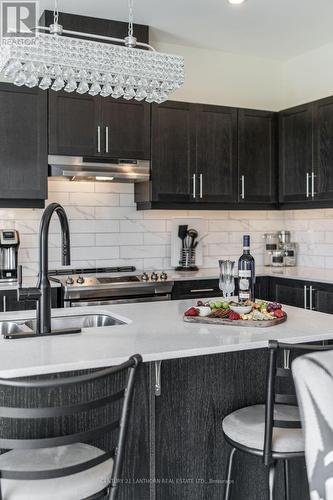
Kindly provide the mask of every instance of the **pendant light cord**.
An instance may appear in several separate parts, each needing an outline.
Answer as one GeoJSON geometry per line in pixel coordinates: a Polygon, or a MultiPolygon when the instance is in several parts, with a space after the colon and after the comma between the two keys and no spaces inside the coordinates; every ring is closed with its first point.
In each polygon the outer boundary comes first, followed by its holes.
{"type": "Polygon", "coordinates": [[[58,24],[59,16],[58,0],[55,0],[54,7],[54,24],[56,25],[58,24]]]}
{"type": "Polygon", "coordinates": [[[134,17],[133,12],[133,0],[128,0],[129,16],[128,32],[128,36],[131,37],[133,36],[133,21],[134,17]]]}

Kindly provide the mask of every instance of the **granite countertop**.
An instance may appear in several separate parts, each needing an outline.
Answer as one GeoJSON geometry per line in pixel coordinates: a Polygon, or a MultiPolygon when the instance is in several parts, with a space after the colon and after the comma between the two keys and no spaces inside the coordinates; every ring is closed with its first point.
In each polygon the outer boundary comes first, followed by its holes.
{"type": "MultiPolygon", "coordinates": [[[[107,366],[122,362],[135,353],[140,353],[146,362],[260,348],[266,347],[268,340],[273,339],[294,343],[333,339],[333,323],[331,315],[292,307],[284,307],[288,314],[288,319],[285,323],[269,328],[206,325],[183,322],[183,313],[189,306],[193,305],[193,301],[170,301],[165,302],[126,304],[107,306],[80,308],[80,310],[66,309],[53,310],[53,316],[95,313],[110,314],[126,321],[124,325],[84,329],[78,334],[51,337],[10,340],[0,337],[0,377],[8,378],[107,366]]],[[[31,311],[22,311],[1,314],[1,320],[22,320],[33,317],[35,313],[31,311]]]]}

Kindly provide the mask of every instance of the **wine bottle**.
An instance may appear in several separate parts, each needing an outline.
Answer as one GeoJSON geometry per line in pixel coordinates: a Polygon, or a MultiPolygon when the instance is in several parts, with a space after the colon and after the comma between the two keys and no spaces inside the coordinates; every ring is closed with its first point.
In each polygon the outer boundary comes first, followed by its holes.
{"type": "Polygon", "coordinates": [[[250,253],[250,235],[243,235],[243,253],[239,260],[238,266],[239,286],[239,302],[242,303],[248,300],[255,301],[255,261],[253,257],[250,253]]]}

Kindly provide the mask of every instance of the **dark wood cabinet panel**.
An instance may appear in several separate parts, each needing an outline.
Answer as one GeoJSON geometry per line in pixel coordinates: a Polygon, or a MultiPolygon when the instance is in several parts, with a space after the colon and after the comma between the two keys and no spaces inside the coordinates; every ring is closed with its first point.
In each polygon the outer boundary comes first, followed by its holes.
{"type": "Polygon", "coordinates": [[[314,180],[315,200],[329,200],[333,201],[333,98],[332,97],[321,100],[314,103],[314,173],[316,176],[314,180]]]}
{"type": "Polygon", "coordinates": [[[190,201],[194,202],[192,186],[191,170],[195,163],[195,145],[194,106],[187,103],[177,102],[167,102],[161,105],[152,107],[152,173],[151,177],[152,201],[165,201],[169,203],[176,202],[185,203],[190,201]]]}
{"type": "Polygon", "coordinates": [[[279,198],[281,203],[304,201],[309,200],[311,192],[310,179],[307,189],[307,175],[311,178],[313,167],[313,149],[312,145],[313,123],[313,106],[311,103],[306,105],[290,109],[280,113],[279,122],[280,162],[280,193],[279,198]]]}
{"type": "MultiPolygon", "coordinates": [[[[31,300],[23,301],[17,301],[17,292],[14,290],[5,290],[0,292],[0,311],[3,312],[17,311],[32,310],[36,310],[36,301],[31,300]]],[[[52,288],[51,296],[51,300],[52,308],[57,308],[61,307],[60,292],[60,288],[52,288]]]]}
{"type": "MultiPolygon", "coordinates": [[[[55,155],[84,156],[93,156],[98,155],[98,131],[100,111],[100,99],[89,95],[69,94],[64,91],[60,92],[49,91],[49,153],[55,155]]],[[[99,133],[102,134],[102,129],[99,133]]]]}
{"type": "MultiPolygon", "coordinates": [[[[162,362],[161,396],[155,399],[156,496],[156,500],[219,500],[223,498],[226,477],[227,457],[230,449],[223,437],[222,421],[225,416],[241,407],[264,402],[266,389],[267,350],[263,349],[171,360],[162,362]]],[[[235,455],[231,500],[255,500],[267,498],[267,470],[263,464],[262,458],[251,456],[240,452],[235,455]]],[[[296,500],[309,500],[305,468],[303,459],[291,462],[291,499],[296,500]]],[[[284,499],[284,492],[282,463],[278,467],[276,486],[276,499],[284,499]]]]}
{"type": "Polygon", "coordinates": [[[267,277],[258,277],[256,278],[255,287],[255,298],[257,299],[266,300],[270,300],[269,291],[269,278],[267,277]]]}
{"type": "Polygon", "coordinates": [[[148,103],[107,98],[101,98],[101,105],[102,147],[102,155],[112,157],[127,159],[150,159],[150,107],[148,103]]]}
{"type": "Polygon", "coordinates": [[[305,304],[305,291],[307,294],[306,300],[308,301],[308,291],[304,289],[309,283],[290,279],[276,278],[270,278],[270,299],[281,303],[287,305],[304,308],[305,304]]]}
{"type": "Polygon", "coordinates": [[[38,89],[30,89],[26,87],[18,88],[11,84],[0,83],[0,169],[1,173],[0,192],[1,206],[7,206],[6,203],[12,201],[8,206],[35,206],[40,206],[47,197],[47,177],[48,173],[47,154],[47,95],[38,89]]]}
{"type": "Polygon", "coordinates": [[[277,202],[277,150],[276,152],[277,139],[276,132],[277,114],[269,112],[244,109],[238,110],[238,155],[239,177],[240,186],[239,191],[239,203],[271,203],[273,204],[277,202]]]}
{"type": "Polygon", "coordinates": [[[228,202],[232,203],[237,201],[237,109],[233,108],[218,106],[198,105],[196,115],[196,200],[199,202],[228,202]]]}
{"type": "Polygon", "coordinates": [[[121,159],[150,159],[150,104],[109,98],[93,97],[89,95],[72,94],[50,91],[49,96],[49,153],[55,155],[83,156],[96,157],[105,157],[121,159]]]}
{"type": "Polygon", "coordinates": [[[172,300],[193,299],[209,297],[215,297],[223,295],[219,287],[219,279],[207,279],[205,280],[196,280],[176,281],[173,288],[172,293],[172,300]]]}

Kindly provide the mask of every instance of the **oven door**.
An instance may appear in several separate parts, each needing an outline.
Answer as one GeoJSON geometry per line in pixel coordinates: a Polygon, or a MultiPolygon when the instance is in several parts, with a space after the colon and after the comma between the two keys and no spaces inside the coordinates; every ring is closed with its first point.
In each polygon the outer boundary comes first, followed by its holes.
{"type": "Polygon", "coordinates": [[[171,300],[171,294],[165,293],[167,294],[158,294],[151,296],[145,296],[122,298],[99,299],[95,299],[73,300],[66,302],[65,300],[65,307],[77,307],[98,306],[107,305],[124,304],[133,303],[148,302],[167,301],[171,300]]]}

